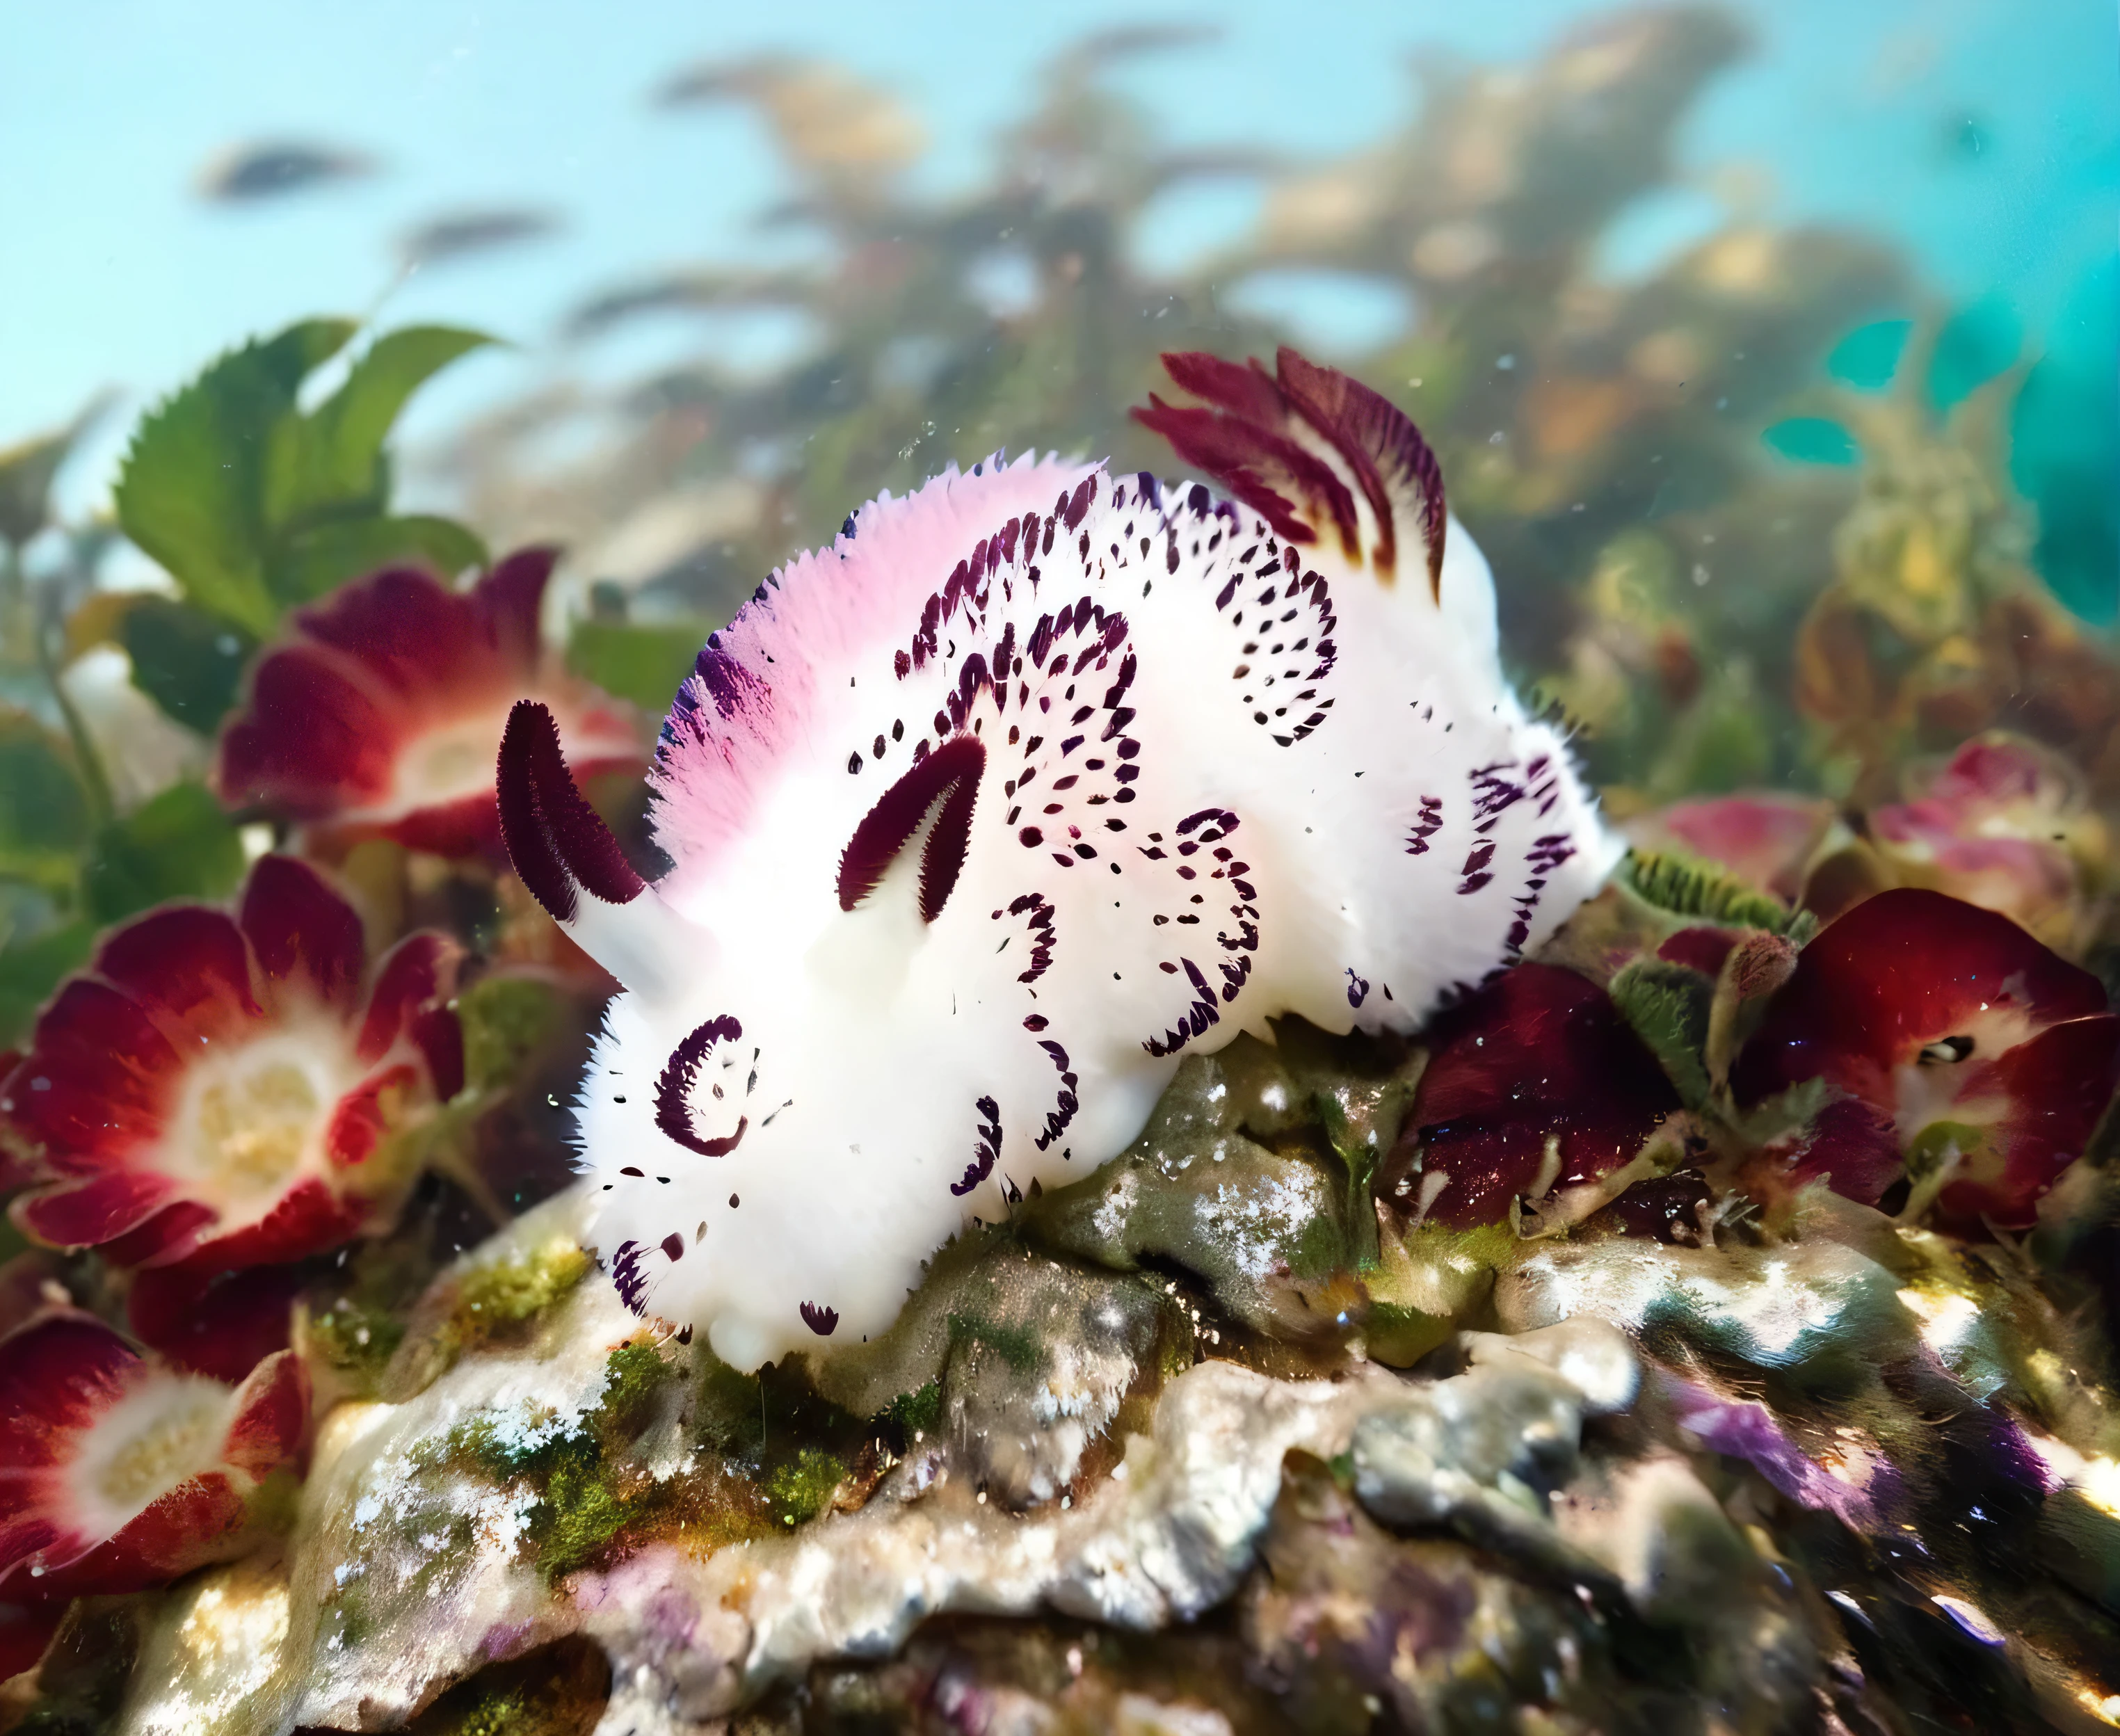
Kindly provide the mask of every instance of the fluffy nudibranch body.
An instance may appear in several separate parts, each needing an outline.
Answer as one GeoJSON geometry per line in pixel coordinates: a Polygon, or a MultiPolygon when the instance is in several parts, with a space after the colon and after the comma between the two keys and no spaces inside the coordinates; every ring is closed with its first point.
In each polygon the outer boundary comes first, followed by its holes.
{"type": "Polygon", "coordinates": [[[1237,498],[1073,463],[997,460],[861,509],[830,548],[791,561],[703,649],[666,723],[653,775],[657,838],[674,866],[644,887],[574,789],[539,708],[518,705],[500,758],[502,820],[523,878],[621,983],[579,1103],[583,1166],[602,1184],[596,1239],[630,1305],[704,1333],[736,1367],[887,1327],[927,1259],[972,1214],[997,1219],[1016,1190],[1083,1177],[1134,1138],[1181,1058],[1292,1012],[1331,1030],[1413,1031],[1444,995],[1512,961],[1596,889],[1617,855],[1554,729],[1528,717],[1501,675],[1489,570],[1445,513],[1434,462],[1414,427],[1381,397],[1284,351],[1276,377],[1198,355],[1166,357],[1174,379],[1212,407],[1136,412],[1237,498]]]}

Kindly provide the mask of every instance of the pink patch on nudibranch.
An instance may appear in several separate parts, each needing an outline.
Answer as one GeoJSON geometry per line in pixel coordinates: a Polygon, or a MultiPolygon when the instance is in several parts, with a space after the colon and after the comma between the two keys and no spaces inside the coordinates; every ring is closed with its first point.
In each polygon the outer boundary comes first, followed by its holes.
{"type": "Polygon", "coordinates": [[[511,705],[523,697],[537,697],[554,714],[568,753],[580,775],[639,768],[644,761],[639,722],[630,709],[570,673],[539,639],[539,612],[555,560],[553,551],[532,548],[505,557],[467,591],[457,591],[425,570],[393,568],[342,587],[323,603],[295,612],[287,639],[258,663],[245,709],[226,725],[220,745],[215,781],[225,803],[358,835],[384,835],[416,849],[452,855],[472,854],[499,843],[491,766],[511,705]]]}

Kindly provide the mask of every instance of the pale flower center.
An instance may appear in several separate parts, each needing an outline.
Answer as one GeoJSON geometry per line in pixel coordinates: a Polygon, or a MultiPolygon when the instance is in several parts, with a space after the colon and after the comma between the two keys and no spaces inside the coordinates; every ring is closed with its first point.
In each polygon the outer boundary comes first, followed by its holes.
{"type": "Polygon", "coordinates": [[[453,722],[415,739],[400,765],[396,781],[398,800],[412,806],[438,804],[492,791],[497,752],[505,722],[503,716],[482,714],[476,718],[453,722]]]}
{"type": "Polygon", "coordinates": [[[316,1022],[273,1031],[229,1054],[205,1055],[193,1065],[165,1149],[172,1174],[198,1197],[224,1209],[265,1209],[305,1174],[321,1168],[323,1138],[328,1119],[344,1092],[358,1082],[359,1071],[346,1050],[348,1034],[335,1022],[316,1022]]]}
{"type": "Polygon", "coordinates": [[[276,1192],[297,1170],[321,1106],[313,1079],[300,1065],[282,1062],[263,1066],[231,1079],[207,1084],[201,1092],[195,1121],[195,1159],[202,1173],[216,1176],[239,1196],[276,1192]]]}
{"type": "Polygon", "coordinates": [[[227,1395],[221,1388],[203,1381],[187,1384],[156,1421],[113,1454],[96,1480],[99,1492],[115,1510],[140,1510],[196,1473],[211,1459],[226,1420],[227,1395]]]}

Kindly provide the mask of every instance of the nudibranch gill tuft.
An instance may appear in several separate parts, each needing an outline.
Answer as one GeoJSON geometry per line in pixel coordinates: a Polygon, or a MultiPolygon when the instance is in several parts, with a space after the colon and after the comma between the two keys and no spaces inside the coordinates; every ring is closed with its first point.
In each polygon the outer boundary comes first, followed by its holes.
{"type": "Polygon", "coordinates": [[[1228,493],[1053,459],[993,460],[861,508],[830,547],[792,561],[706,644],[666,720],[652,773],[655,836],[672,866],[645,884],[574,787],[543,708],[518,705],[500,752],[499,800],[509,849],[528,887],[620,983],[578,1104],[583,1166],[601,1185],[596,1240],[631,1307],[705,1333],[736,1368],[886,1328],[928,1257],[973,1215],[997,1220],[1021,1191],[1084,1176],[1132,1140],[1181,1058],[1293,1012],[1327,1029],[1412,1031],[1443,998],[1511,962],[1598,887],[1618,856],[1555,729],[1528,716],[1501,673],[1490,571],[1445,510],[1438,467],[1415,426],[1378,393],[1284,349],[1274,374],[1193,353],[1165,359],[1197,407],[1151,403],[1135,415],[1228,493]]]}

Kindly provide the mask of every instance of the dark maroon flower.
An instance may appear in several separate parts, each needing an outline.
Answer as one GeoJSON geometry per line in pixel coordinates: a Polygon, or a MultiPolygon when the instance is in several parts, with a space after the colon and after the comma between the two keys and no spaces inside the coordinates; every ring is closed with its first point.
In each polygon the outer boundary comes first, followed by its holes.
{"type": "Polygon", "coordinates": [[[87,971],[67,981],[39,1018],[30,1050],[0,1084],[0,1133],[45,1183],[15,1203],[16,1221],[37,1240],[60,1247],[98,1246],[114,1264],[215,1273],[299,1259],[373,1227],[394,1208],[416,1166],[417,1127],[462,1086],[461,1032],[444,1004],[453,984],[457,951],[442,935],[409,936],[369,970],[360,916],[314,868],[288,857],[266,856],[252,869],[235,915],[197,905],[162,907],[109,934],[87,971]]]}
{"type": "Polygon", "coordinates": [[[1783,1153],[1791,1180],[1823,1176],[1839,1191],[1873,1203],[1904,1168],[1915,1184],[1936,1189],[1938,1209],[1948,1218],[2021,1228],[2034,1222],[2037,1201],[2081,1150],[2120,1078],[2120,1026],[2097,979],[2062,960],[2006,917],[1936,892],[1905,887],[1874,896],[1831,924],[1806,947],[1740,1059],[1732,1082],[1739,1102],[1750,1104],[1811,1079],[1823,1079],[1838,1097],[1783,1153]]]}
{"type": "Polygon", "coordinates": [[[216,777],[223,799],[235,808],[257,807],[351,833],[385,835],[415,849],[459,856],[498,846],[495,759],[511,705],[523,697],[539,700],[556,719],[565,755],[579,776],[644,765],[638,723],[629,709],[570,673],[540,640],[538,614],[555,555],[536,548],[504,558],[468,592],[457,593],[427,572],[393,568],[339,589],[326,603],[295,615],[291,637],[258,664],[248,707],[225,728],[216,777]]]}
{"type": "Polygon", "coordinates": [[[1599,1180],[1632,1160],[1680,1101],[1667,1077],[1601,988],[1569,970],[1528,962],[1509,970],[1437,1022],[1429,1037],[1434,1055],[1423,1075],[1397,1161],[1410,1161],[1417,1144],[1420,1169],[1400,1183],[1402,1196],[1426,1219],[1464,1228],[1501,1219],[1515,1198],[1599,1180]]]}
{"type": "Polygon", "coordinates": [[[300,1359],[284,1351],[261,1363],[239,1388],[156,1366],[103,1322],[81,1312],[49,1313],[0,1340],[0,1596],[39,1602],[155,1587],[208,1561],[228,1558],[247,1544],[252,1496],[274,1470],[296,1466],[307,1431],[309,1389],[300,1359]]]}

